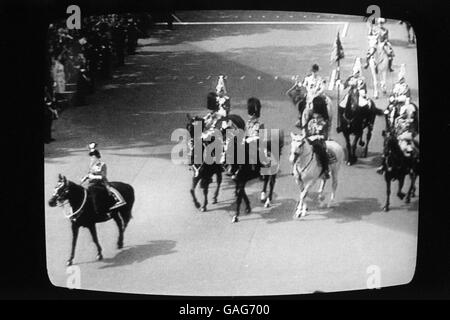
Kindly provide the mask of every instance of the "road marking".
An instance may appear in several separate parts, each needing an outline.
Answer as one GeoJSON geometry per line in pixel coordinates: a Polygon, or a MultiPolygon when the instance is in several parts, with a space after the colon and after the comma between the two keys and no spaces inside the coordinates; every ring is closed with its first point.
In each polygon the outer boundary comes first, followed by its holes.
{"type": "Polygon", "coordinates": [[[350,23],[346,22],[345,21],[344,26],[342,33],[342,37],[346,37],[347,32],[349,24],[350,23]]]}

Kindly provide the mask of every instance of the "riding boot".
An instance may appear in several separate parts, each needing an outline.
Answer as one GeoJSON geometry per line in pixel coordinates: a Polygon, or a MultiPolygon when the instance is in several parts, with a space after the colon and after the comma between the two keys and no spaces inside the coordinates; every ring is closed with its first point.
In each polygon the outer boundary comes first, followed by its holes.
{"type": "Polygon", "coordinates": [[[393,62],[393,58],[392,57],[388,59],[388,68],[390,72],[394,72],[394,71],[392,67],[393,62]]]}

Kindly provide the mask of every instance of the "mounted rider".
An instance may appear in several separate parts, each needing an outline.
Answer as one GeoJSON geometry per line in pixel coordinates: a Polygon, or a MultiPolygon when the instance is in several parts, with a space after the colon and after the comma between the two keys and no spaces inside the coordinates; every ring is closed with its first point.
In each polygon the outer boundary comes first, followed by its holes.
{"type": "Polygon", "coordinates": [[[387,122],[387,127],[392,128],[395,122],[395,118],[399,115],[401,110],[406,108],[411,110],[412,105],[410,105],[410,98],[411,96],[409,87],[405,79],[405,66],[406,65],[402,64],[398,76],[398,81],[394,85],[392,93],[389,99],[390,103],[384,112],[387,122]]]}
{"type": "MultiPolygon", "coordinates": [[[[223,117],[219,112],[219,108],[217,99],[217,95],[214,91],[207,94],[206,108],[210,111],[202,118],[203,122],[202,134],[201,138],[204,139],[208,139],[212,134],[216,128],[218,121],[223,117]]],[[[200,167],[201,169],[201,164],[194,164],[194,136],[189,141],[189,149],[190,153],[191,167],[194,173],[194,176],[197,177],[199,173],[200,167]]]]}
{"type": "Polygon", "coordinates": [[[330,179],[329,168],[329,162],[326,144],[326,140],[328,139],[328,131],[329,121],[327,107],[323,102],[325,100],[314,98],[313,101],[313,107],[311,119],[308,122],[306,130],[306,138],[310,141],[314,151],[316,153],[322,169],[321,175],[326,179],[330,179]]]}
{"type": "Polygon", "coordinates": [[[368,33],[369,48],[366,57],[366,63],[364,67],[365,68],[369,67],[369,62],[370,58],[374,55],[377,49],[379,48],[385,51],[388,57],[388,65],[389,71],[393,72],[392,65],[394,56],[394,52],[391,44],[389,41],[389,33],[388,29],[386,29],[384,25],[386,21],[384,18],[378,18],[375,26],[369,24],[369,35],[368,33]]]}
{"type": "Polygon", "coordinates": [[[323,95],[325,88],[325,83],[321,76],[317,74],[319,71],[319,67],[317,64],[313,64],[310,71],[310,74],[304,78],[302,82],[302,86],[306,88],[307,93],[306,100],[306,107],[305,109],[307,118],[304,118],[304,124],[308,123],[313,106],[312,102],[314,98],[318,96],[323,95]]]}
{"type": "MultiPolygon", "coordinates": [[[[260,139],[260,130],[264,128],[264,124],[260,121],[261,109],[261,104],[260,100],[254,97],[252,97],[247,100],[247,112],[249,117],[246,123],[246,127],[243,143],[252,144],[256,143],[258,145],[254,150],[258,151],[258,146],[260,139]]],[[[238,171],[241,166],[235,166],[236,171],[230,170],[230,173],[233,174],[232,178],[234,178],[238,171]]],[[[256,170],[256,165],[253,165],[253,170],[256,170]]]]}
{"type": "Polygon", "coordinates": [[[88,174],[81,179],[81,184],[88,179],[88,188],[92,186],[101,187],[105,188],[110,196],[114,198],[115,204],[108,210],[112,210],[120,207],[126,204],[125,200],[119,192],[114,188],[110,184],[107,178],[107,167],[105,162],[101,161],[101,157],[100,153],[97,148],[97,143],[93,142],[89,144],[89,151],[90,161],[89,170],[88,174]]]}
{"type": "Polygon", "coordinates": [[[227,91],[225,85],[225,79],[223,75],[220,75],[218,81],[216,88],[217,100],[217,101],[219,108],[220,113],[224,116],[227,116],[231,110],[231,100],[229,96],[227,95],[227,91]]]}

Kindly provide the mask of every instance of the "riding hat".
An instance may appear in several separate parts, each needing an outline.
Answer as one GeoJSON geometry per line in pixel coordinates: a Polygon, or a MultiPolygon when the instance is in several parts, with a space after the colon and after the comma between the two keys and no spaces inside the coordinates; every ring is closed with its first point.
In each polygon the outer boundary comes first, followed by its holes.
{"type": "Polygon", "coordinates": [[[318,64],[313,64],[311,68],[311,72],[318,72],[319,71],[319,67],[318,64]]]}
{"type": "Polygon", "coordinates": [[[92,142],[88,145],[89,149],[89,156],[97,156],[95,157],[99,158],[101,157],[100,153],[97,149],[97,143],[93,142],[92,142]]]}
{"type": "Polygon", "coordinates": [[[378,24],[383,24],[387,21],[385,19],[380,17],[380,18],[377,19],[378,24]]]}

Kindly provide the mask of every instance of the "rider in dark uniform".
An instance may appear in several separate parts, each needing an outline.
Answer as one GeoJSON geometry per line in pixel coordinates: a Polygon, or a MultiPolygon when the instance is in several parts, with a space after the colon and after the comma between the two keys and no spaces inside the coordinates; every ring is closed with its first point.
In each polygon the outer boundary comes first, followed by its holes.
{"type": "Polygon", "coordinates": [[[326,179],[330,179],[329,170],[329,163],[326,144],[325,142],[328,138],[328,131],[329,122],[327,110],[326,106],[321,99],[313,98],[313,112],[312,117],[309,121],[307,126],[306,133],[307,136],[312,145],[313,149],[317,155],[322,168],[321,174],[326,179]]]}

